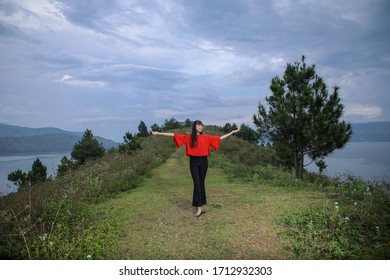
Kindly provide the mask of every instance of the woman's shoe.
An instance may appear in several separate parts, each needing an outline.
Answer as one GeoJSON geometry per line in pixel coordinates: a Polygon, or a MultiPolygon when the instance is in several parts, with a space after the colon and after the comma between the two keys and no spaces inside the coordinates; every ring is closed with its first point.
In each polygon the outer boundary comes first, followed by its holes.
{"type": "Polygon", "coordinates": [[[197,214],[195,214],[195,218],[199,218],[201,215],[207,213],[205,211],[201,211],[201,213],[197,214]]]}

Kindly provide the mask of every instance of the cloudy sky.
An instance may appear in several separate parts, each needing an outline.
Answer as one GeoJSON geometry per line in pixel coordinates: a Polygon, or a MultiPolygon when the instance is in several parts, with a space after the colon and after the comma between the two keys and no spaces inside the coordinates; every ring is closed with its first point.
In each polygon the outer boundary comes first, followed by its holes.
{"type": "Polygon", "coordinates": [[[386,0],[272,0],[154,0],[65,0],[61,1],[41,0],[0,0],[0,122],[29,127],[42,127],[51,126],[74,131],[92,130],[94,134],[121,142],[126,131],[136,132],[141,119],[149,126],[155,123],[162,125],[165,119],[201,119],[204,123],[221,125],[230,122],[251,124],[258,105],[270,94],[269,85],[273,77],[282,76],[287,64],[300,60],[302,55],[306,55],[308,64],[316,64],[317,74],[324,78],[329,88],[338,84],[345,109],[344,119],[351,122],[390,121],[390,19],[390,2],[386,0]]]}

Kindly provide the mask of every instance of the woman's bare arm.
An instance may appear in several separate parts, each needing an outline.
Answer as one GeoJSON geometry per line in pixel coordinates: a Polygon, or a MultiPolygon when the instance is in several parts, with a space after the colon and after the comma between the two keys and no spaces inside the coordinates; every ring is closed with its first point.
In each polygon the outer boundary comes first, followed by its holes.
{"type": "Polygon", "coordinates": [[[165,136],[174,137],[174,133],[167,133],[155,131],[152,131],[152,135],[158,135],[165,136]]]}
{"type": "Polygon", "coordinates": [[[233,134],[237,133],[238,131],[239,133],[239,129],[235,130],[234,130],[229,133],[224,135],[220,137],[221,140],[225,139],[233,134]]]}

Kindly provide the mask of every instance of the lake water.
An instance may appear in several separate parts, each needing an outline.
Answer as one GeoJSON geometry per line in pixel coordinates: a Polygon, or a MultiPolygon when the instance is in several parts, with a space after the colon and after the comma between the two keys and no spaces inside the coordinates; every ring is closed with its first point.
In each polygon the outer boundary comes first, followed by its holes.
{"type": "MultiPolygon", "coordinates": [[[[333,177],[344,173],[349,172],[356,176],[359,176],[366,180],[383,179],[390,182],[390,142],[350,142],[344,149],[336,150],[329,156],[325,160],[327,167],[324,173],[329,176],[333,177]]],[[[306,167],[307,170],[318,172],[318,168],[314,163],[306,167]]]]}
{"type": "MultiPolygon", "coordinates": [[[[343,173],[350,172],[354,175],[362,177],[366,180],[377,179],[384,179],[390,182],[390,142],[349,142],[345,148],[341,150],[337,150],[331,155],[325,159],[327,166],[325,174],[333,177],[343,173]]],[[[19,169],[25,172],[29,172],[34,161],[39,158],[46,167],[48,171],[48,175],[56,175],[57,168],[61,160],[65,156],[70,157],[70,152],[61,152],[63,153],[16,156],[0,156],[0,194],[7,194],[16,191],[17,187],[7,179],[9,173],[19,169]]],[[[319,171],[314,163],[306,167],[309,171],[319,171]]]]}
{"type": "Polygon", "coordinates": [[[60,152],[53,154],[44,154],[30,155],[8,156],[0,156],[0,195],[8,194],[17,191],[17,186],[12,182],[8,180],[8,174],[19,169],[26,173],[31,170],[33,162],[38,158],[41,160],[42,164],[46,166],[47,170],[48,176],[56,176],[58,166],[61,160],[65,156],[70,157],[70,152],[60,152]]]}

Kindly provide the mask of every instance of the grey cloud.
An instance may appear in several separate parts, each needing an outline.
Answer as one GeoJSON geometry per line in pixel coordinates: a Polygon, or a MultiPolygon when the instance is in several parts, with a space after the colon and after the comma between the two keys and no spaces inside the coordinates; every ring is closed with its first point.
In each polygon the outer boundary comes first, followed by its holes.
{"type": "MultiPolygon", "coordinates": [[[[273,76],[283,76],[286,64],[300,59],[301,55],[306,55],[308,64],[316,64],[318,74],[324,77],[329,87],[335,84],[340,85],[343,99],[350,108],[347,118],[364,119],[358,112],[375,112],[375,120],[388,120],[390,116],[388,93],[390,69],[390,43],[388,37],[390,23],[387,19],[390,4],[385,0],[365,1],[267,1],[247,0],[211,1],[207,0],[137,1],[90,1],[66,0],[49,2],[59,17],[47,13],[39,1],[34,2],[34,12],[28,10],[28,5],[23,8],[24,2],[18,4],[2,1],[0,5],[0,47],[2,62],[0,83],[6,90],[2,92],[1,103],[7,107],[21,99],[20,110],[24,112],[42,111],[45,115],[38,120],[51,121],[47,125],[67,122],[68,127],[78,120],[110,120],[110,132],[124,128],[128,119],[136,127],[140,119],[153,123],[160,123],[171,114],[179,118],[200,118],[208,123],[229,121],[239,123],[242,119],[250,122],[258,102],[270,93],[268,87],[273,76]],[[34,28],[30,28],[16,15],[23,15],[37,23],[34,28]],[[36,99],[43,103],[33,111],[26,108],[36,99]],[[77,118],[66,118],[71,110],[77,111],[77,118]],[[93,113],[88,113],[90,108],[97,108],[93,113]]],[[[3,110],[0,119],[11,119],[3,110]]],[[[32,113],[30,123],[34,121],[32,113]]]]}
{"type": "Polygon", "coordinates": [[[98,31],[104,32],[107,30],[111,29],[109,24],[105,21],[105,17],[116,11],[117,5],[117,1],[105,0],[98,1],[88,0],[81,1],[75,0],[69,0],[65,1],[57,1],[63,4],[60,7],[64,15],[68,20],[74,24],[82,26],[86,28],[98,31]]]}

